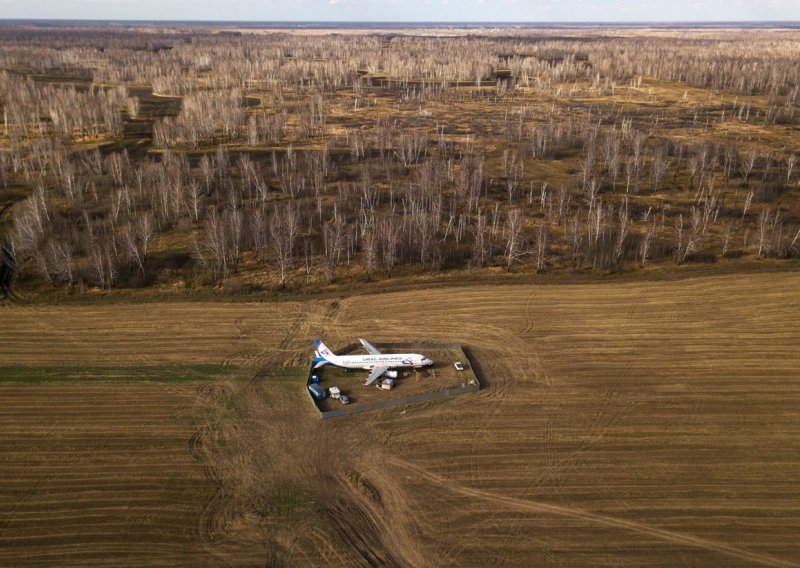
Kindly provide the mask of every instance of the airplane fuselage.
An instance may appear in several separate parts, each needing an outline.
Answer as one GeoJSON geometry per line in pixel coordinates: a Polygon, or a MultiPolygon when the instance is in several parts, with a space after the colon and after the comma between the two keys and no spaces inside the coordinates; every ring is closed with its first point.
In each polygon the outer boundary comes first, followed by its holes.
{"type": "Polygon", "coordinates": [[[365,386],[370,384],[385,374],[393,378],[397,378],[397,372],[389,369],[406,368],[419,368],[433,365],[433,361],[425,356],[416,353],[398,354],[386,354],[382,353],[362,338],[360,340],[370,354],[366,355],[345,355],[337,356],[317,338],[314,342],[316,356],[312,361],[315,369],[325,365],[331,365],[347,369],[362,369],[371,371],[366,381],[365,386]]]}
{"type": "Polygon", "coordinates": [[[348,356],[338,356],[334,365],[345,368],[370,370],[376,367],[389,367],[393,368],[410,367],[420,367],[424,366],[423,361],[424,357],[419,354],[388,354],[386,355],[348,356]]]}

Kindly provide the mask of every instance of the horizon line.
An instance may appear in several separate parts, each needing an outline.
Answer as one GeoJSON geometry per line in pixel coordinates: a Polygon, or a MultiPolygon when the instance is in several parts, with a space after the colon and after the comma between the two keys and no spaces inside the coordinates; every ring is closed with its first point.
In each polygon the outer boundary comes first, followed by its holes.
{"type": "Polygon", "coordinates": [[[0,18],[0,23],[127,23],[150,24],[196,24],[291,25],[300,27],[311,26],[338,25],[388,25],[397,26],[404,25],[449,26],[466,25],[499,26],[568,25],[618,25],[622,26],[641,25],[709,25],[718,26],[732,24],[768,25],[773,24],[800,26],[800,20],[776,20],[772,19],[760,20],[601,20],[593,21],[589,20],[577,21],[562,20],[538,21],[450,20],[284,20],[263,20],[161,19],[95,18],[0,18]]]}

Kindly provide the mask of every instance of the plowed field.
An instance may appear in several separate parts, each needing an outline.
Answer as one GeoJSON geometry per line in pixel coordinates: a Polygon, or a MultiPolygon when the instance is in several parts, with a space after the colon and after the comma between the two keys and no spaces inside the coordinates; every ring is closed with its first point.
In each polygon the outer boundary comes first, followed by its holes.
{"type": "Polygon", "coordinates": [[[0,564],[222,563],[453,566],[494,564],[540,566],[797,565],[800,550],[800,273],[777,274],[707,277],[670,282],[459,287],[275,304],[182,304],[1,308],[4,327],[0,365],[235,363],[237,371],[209,387],[191,383],[0,383],[0,564]],[[446,401],[326,421],[317,420],[291,367],[308,361],[311,338],[320,336],[334,349],[363,336],[375,342],[448,341],[468,347],[485,390],[446,401]]]}

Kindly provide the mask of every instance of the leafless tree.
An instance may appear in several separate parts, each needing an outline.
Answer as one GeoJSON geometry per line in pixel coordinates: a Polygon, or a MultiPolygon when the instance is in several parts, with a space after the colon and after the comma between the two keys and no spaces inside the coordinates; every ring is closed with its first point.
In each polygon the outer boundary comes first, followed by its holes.
{"type": "Polygon", "coordinates": [[[223,217],[213,208],[203,224],[203,229],[200,235],[193,235],[191,241],[193,254],[198,261],[210,271],[215,283],[228,277],[229,266],[228,262],[229,258],[228,243],[223,217]]]}
{"type": "Polygon", "coordinates": [[[644,266],[648,260],[653,240],[657,237],[659,231],[655,216],[646,228],[642,236],[639,247],[639,259],[640,265],[644,266]]]}
{"type": "Polygon", "coordinates": [[[721,256],[724,257],[726,256],[730,247],[730,243],[735,229],[735,226],[733,222],[727,222],[724,226],[722,230],[722,247],[721,256]]]}
{"type": "Polygon", "coordinates": [[[472,258],[477,267],[483,267],[488,263],[491,253],[491,245],[487,233],[487,217],[479,210],[476,216],[472,231],[474,240],[473,245],[472,258]]]}
{"type": "Polygon", "coordinates": [[[144,259],[140,249],[138,236],[135,227],[129,224],[123,229],[122,238],[122,242],[127,254],[128,258],[135,263],[142,274],[145,272],[144,265],[144,259]]]}
{"type": "Polygon", "coordinates": [[[688,252],[688,248],[685,244],[685,233],[683,215],[679,214],[678,218],[675,222],[674,226],[675,242],[675,246],[674,251],[676,264],[682,264],[685,260],[686,256],[688,252]]]}
{"type": "Polygon", "coordinates": [[[602,148],[606,171],[606,175],[612,180],[612,188],[616,191],[616,184],[620,166],[620,140],[615,130],[607,133],[604,139],[602,148]]]}
{"type": "Polygon", "coordinates": [[[364,224],[361,230],[361,244],[362,262],[367,276],[367,280],[370,281],[376,267],[378,250],[378,238],[375,218],[369,218],[364,224]]]}
{"type": "Polygon", "coordinates": [[[55,241],[51,240],[48,245],[49,247],[49,264],[52,268],[52,279],[61,283],[66,287],[71,288],[75,281],[74,258],[74,251],[71,243],[64,241],[55,241]]]}
{"type": "Polygon", "coordinates": [[[324,224],[323,231],[324,252],[323,269],[326,280],[329,283],[334,281],[336,268],[339,264],[342,253],[345,248],[345,238],[344,231],[345,227],[344,220],[337,210],[339,209],[334,209],[333,217],[324,224]]]}
{"type": "Polygon", "coordinates": [[[269,220],[269,233],[279,281],[280,288],[285,288],[288,281],[289,270],[293,267],[295,243],[300,229],[300,221],[298,211],[294,206],[288,204],[283,206],[275,208],[269,220]]]}
{"type": "Polygon", "coordinates": [[[746,197],[745,202],[743,206],[742,217],[743,218],[746,216],[749,209],[752,203],[753,198],[754,194],[751,190],[746,197]]]}
{"type": "Polygon", "coordinates": [[[419,128],[415,128],[409,133],[404,132],[400,135],[395,144],[394,154],[399,160],[405,168],[408,168],[413,164],[417,162],[423,154],[428,142],[427,134],[419,128]]]}
{"type": "Polygon", "coordinates": [[[403,226],[402,221],[391,212],[381,220],[380,225],[381,249],[383,265],[386,272],[387,276],[391,276],[396,263],[400,243],[402,238],[403,226]]]}
{"type": "Polygon", "coordinates": [[[581,212],[579,209],[570,221],[569,230],[573,265],[577,265],[577,260],[578,254],[582,247],[584,239],[583,232],[581,228],[581,212]]]}
{"type": "Polygon", "coordinates": [[[630,215],[628,209],[628,203],[626,201],[619,211],[619,222],[617,235],[614,246],[613,259],[614,264],[619,264],[624,251],[624,244],[630,228],[630,215]]]}
{"type": "Polygon", "coordinates": [[[521,179],[524,174],[524,163],[519,157],[516,151],[510,152],[507,149],[503,154],[503,161],[504,175],[506,182],[507,195],[509,204],[512,203],[520,183],[521,179]]]}
{"type": "Polygon", "coordinates": [[[549,223],[545,221],[540,224],[537,231],[536,242],[536,272],[544,272],[547,268],[547,259],[549,251],[550,230],[549,223]]]}
{"type": "Polygon", "coordinates": [[[795,154],[791,154],[786,160],[786,186],[790,185],[792,176],[795,166],[797,162],[797,157],[795,154]]]}
{"type": "Polygon", "coordinates": [[[747,153],[741,161],[740,159],[740,168],[743,176],[745,188],[749,186],[749,178],[758,158],[758,152],[754,149],[750,149],[747,153]]]}
{"type": "Polygon", "coordinates": [[[652,162],[651,178],[652,182],[652,192],[658,192],[669,168],[669,161],[667,157],[667,149],[664,144],[659,144],[654,150],[652,162]]]}
{"type": "Polygon", "coordinates": [[[199,221],[203,198],[202,195],[202,190],[199,184],[195,179],[190,180],[187,188],[188,206],[191,212],[192,218],[195,223],[199,221]]]}
{"type": "Polygon", "coordinates": [[[505,251],[506,265],[506,269],[510,270],[512,264],[520,259],[526,253],[525,248],[525,242],[522,236],[522,232],[524,225],[524,214],[522,210],[518,209],[513,209],[507,213],[505,230],[506,242],[505,251]]]}
{"type": "Polygon", "coordinates": [[[757,258],[763,258],[772,255],[781,255],[781,245],[783,225],[781,219],[779,210],[772,211],[770,208],[766,208],[760,212],[758,220],[758,245],[757,258]]]}

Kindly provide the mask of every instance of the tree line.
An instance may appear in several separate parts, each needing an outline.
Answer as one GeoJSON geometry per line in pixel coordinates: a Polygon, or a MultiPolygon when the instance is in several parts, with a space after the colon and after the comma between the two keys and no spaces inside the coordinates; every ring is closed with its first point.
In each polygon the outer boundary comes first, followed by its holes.
{"type": "Polygon", "coordinates": [[[277,287],[444,270],[475,270],[490,267],[537,272],[560,270],[614,270],[657,263],[682,263],[739,257],[792,259],[800,254],[800,225],[795,210],[798,179],[795,149],[714,134],[735,124],[774,130],[793,121],[798,101],[796,36],[786,31],[740,39],[722,32],[680,39],[594,37],[565,39],[550,32],[474,38],[358,37],[229,36],[142,31],[110,33],[93,29],[62,30],[46,46],[38,29],[0,30],[0,101],[4,118],[0,160],[0,188],[14,200],[8,252],[30,277],[64,288],[139,286],[170,279],[220,283],[239,273],[277,287]],[[641,87],[643,78],[668,81],[689,87],[729,93],[727,102],[684,104],[678,109],[650,108],[651,96],[641,87]],[[481,108],[465,128],[439,107],[481,108]],[[173,117],[147,111],[165,96],[179,97],[180,105],[173,117]],[[130,131],[139,124],[149,128],[143,146],[130,131]],[[129,94],[143,85],[153,88],[147,100],[129,94]],[[619,103],[590,102],[622,92],[619,103]]]}

